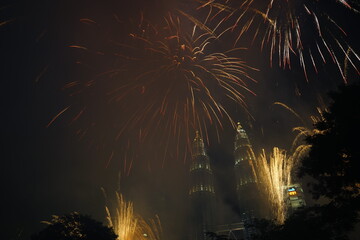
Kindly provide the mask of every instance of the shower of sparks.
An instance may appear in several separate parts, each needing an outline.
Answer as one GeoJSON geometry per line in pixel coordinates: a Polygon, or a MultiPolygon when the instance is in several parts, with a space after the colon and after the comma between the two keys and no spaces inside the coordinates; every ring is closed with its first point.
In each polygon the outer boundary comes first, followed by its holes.
{"type": "MultiPolygon", "coordinates": [[[[169,14],[159,23],[153,24],[141,16],[130,33],[127,34],[126,40],[110,39],[113,49],[108,53],[101,51],[95,52],[104,57],[109,56],[108,61],[116,59],[111,68],[101,73],[95,79],[85,83],[75,81],[67,84],[63,87],[73,96],[77,94],[86,94],[87,89],[93,89],[98,88],[104,91],[101,97],[108,104],[115,107],[116,114],[107,118],[109,125],[117,127],[113,141],[126,141],[127,136],[131,136],[130,145],[142,145],[144,141],[156,139],[165,145],[161,148],[165,151],[164,158],[168,151],[169,141],[182,142],[187,142],[185,149],[179,150],[179,145],[173,155],[190,150],[191,140],[195,129],[199,129],[207,140],[209,126],[214,126],[215,131],[219,131],[225,122],[236,126],[228,109],[234,104],[243,106],[246,110],[245,94],[255,94],[250,89],[249,84],[257,82],[249,75],[247,71],[257,71],[257,69],[250,67],[242,60],[234,55],[245,49],[238,48],[220,52],[213,52],[218,36],[189,14],[179,11],[179,15],[169,14]]],[[[90,48],[77,44],[69,47],[90,52],[90,48]]],[[[88,19],[81,21],[98,27],[95,21],[88,19]]],[[[81,115],[85,114],[83,107],[81,115]]]]}
{"type": "Polygon", "coordinates": [[[266,196],[271,206],[271,210],[274,217],[278,224],[283,224],[286,218],[287,211],[285,190],[287,186],[291,185],[292,181],[292,173],[295,167],[298,162],[299,158],[304,150],[302,147],[296,150],[292,156],[288,156],[285,150],[282,150],[274,146],[272,153],[268,156],[264,149],[255,162],[254,163],[254,171],[256,172],[257,182],[259,182],[265,190],[266,196]]]}
{"type": "Polygon", "coordinates": [[[143,218],[135,214],[132,202],[125,201],[121,194],[116,193],[117,201],[117,206],[115,211],[111,212],[107,206],[106,208],[107,218],[109,226],[113,228],[115,233],[118,237],[117,240],[160,240],[162,231],[160,221],[158,217],[154,220],[150,220],[150,223],[146,222],[143,218]]]}
{"type": "MultiPolygon", "coordinates": [[[[210,1],[206,1],[203,7],[208,6],[217,10],[212,18],[221,19],[217,22],[230,22],[232,25],[232,30],[238,33],[236,41],[237,43],[245,33],[250,33],[253,40],[259,39],[262,50],[266,45],[270,53],[270,64],[277,59],[279,66],[283,68],[291,68],[291,56],[295,56],[303,70],[306,79],[308,79],[308,70],[312,69],[317,73],[320,65],[330,62],[336,65],[343,79],[344,83],[347,83],[346,74],[341,66],[341,62],[343,58],[347,61],[358,74],[360,74],[358,70],[360,59],[356,52],[351,47],[348,42],[350,37],[345,31],[336,21],[332,15],[325,9],[328,2],[311,0],[290,0],[286,1],[280,0],[247,0],[243,1],[229,0],[214,0],[210,1]]],[[[333,1],[332,4],[337,4],[345,10],[350,10],[348,14],[358,14],[357,10],[345,1],[333,1]]]]}

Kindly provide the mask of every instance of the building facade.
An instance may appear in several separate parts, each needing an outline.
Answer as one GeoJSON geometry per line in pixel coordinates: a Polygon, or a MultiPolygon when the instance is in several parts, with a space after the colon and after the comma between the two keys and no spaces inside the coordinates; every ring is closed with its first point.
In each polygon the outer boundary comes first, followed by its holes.
{"type": "Polygon", "coordinates": [[[264,207],[263,203],[262,203],[258,184],[255,176],[254,169],[255,154],[254,153],[246,131],[243,128],[238,122],[234,144],[234,157],[235,163],[234,167],[236,183],[236,189],[237,197],[239,202],[239,206],[242,216],[241,220],[246,221],[252,218],[257,218],[262,217],[262,211],[264,207]]]}
{"type": "Polygon", "coordinates": [[[306,202],[304,197],[304,193],[302,188],[300,184],[299,183],[295,183],[291,185],[284,188],[285,190],[284,196],[285,195],[286,196],[286,200],[287,214],[289,215],[296,211],[296,210],[304,208],[306,206],[306,202]]]}
{"type": "Polygon", "coordinates": [[[190,184],[189,193],[191,209],[191,223],[190,236],[192,240],[203,240],[207,238],[207,232],[214,232],[215,220],[215,210],[216,212],[215,199],[214,178],[209,159],[206,153],[203,141],[197,130],[192,146],[192,160],[190,166],[190,184]]]}

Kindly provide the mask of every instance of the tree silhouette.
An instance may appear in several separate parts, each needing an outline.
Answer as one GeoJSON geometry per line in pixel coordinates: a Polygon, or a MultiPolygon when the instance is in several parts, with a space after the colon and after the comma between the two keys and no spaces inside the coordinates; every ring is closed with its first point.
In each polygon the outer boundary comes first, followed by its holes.
{"type": "Polygon", "coordinates": [[[312,146],[309,153],[308,157],[304,158],[300,170],[300,176],[309,175],[317,181],[311,184],[311,192],[316,199],[322,196],[327,198],[334,204],[353,204],[359,206],[360,176],[359,172],[360,168],[360,147],[359,143],[360,131],[360,85],[354,85],[341,87],[339,92],[335,92],[329,93],[334,102],[329,106],[329,111],[324,114],[324,120],[316,124],[315,127],[317,133],[307,138],[306,141],[312,146]]]}
{"type": "Polygon", "coordinates": [[[50,222],[44,222],[48,224],[48,226],[38,233],[31,236],[31,240],[114,240],[118,237],[111,228],[105,226],[104,227],[102,223],[92,219],[91,217],[74,212],[63,216],[54,216],[50,222]]]}

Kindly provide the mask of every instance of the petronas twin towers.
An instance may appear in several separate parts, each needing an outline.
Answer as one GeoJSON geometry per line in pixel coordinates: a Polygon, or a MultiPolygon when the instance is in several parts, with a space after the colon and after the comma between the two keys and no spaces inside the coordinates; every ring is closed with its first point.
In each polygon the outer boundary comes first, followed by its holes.
{"type": "MultiPolygon", "coordinates": [[[[214,177],[209,158],[205,150],[204,143],[198,131],[193,142],[192,161],[190,167],[190,185],[189,192],[191,207],[191,227],[192,225],[191,239],[198,240],[202,240],[207,239],[206,232],[216,232],[216,225],[219,224],[216,220],[217,216],[216,198],[214,184],[214,177]]],[[[238,203],[238,208],[240,209],[242,216],[239,216],[239,221],[243,221],[249,218],[260,217],[261,201],[260,203],[259,191],[253,171],[253,162],[255,159],[251,144],[245,131],[238,122],[234,145],[234,169],[236,185],[236,191],[238,203]]]]}

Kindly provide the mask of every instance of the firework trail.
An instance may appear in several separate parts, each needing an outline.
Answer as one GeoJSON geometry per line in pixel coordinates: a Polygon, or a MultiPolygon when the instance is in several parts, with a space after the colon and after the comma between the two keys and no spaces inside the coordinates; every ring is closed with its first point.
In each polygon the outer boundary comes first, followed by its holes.
{"type": "Polygon", "coordinates": [[[133,203],[125,201],[122,195],[116,192],[117,202],[117,206],[115,210],[111,213],[108,207],[106,207],[107,219],[109,226],[113,228],[116,235],[118,235],[118,240],[146,240],[144,239],[153,240],[160,240],[162,231],[160,221],[158,217],[154,220],[150,220],[150,224],[145,221],[142,217],[134,213],[133,203]]]}
{"type": "MultiPolygon", "coordinates": [[[[5,11],[10,9],[14,7],[11,5],[0,5],[0,27],[4,26],[16,20],[17,19],[12,16],[9,16],[7,12],[5,11]]],[[[11,10],[10,11],[11,13],[11,10]]]]}
{"type": "Polygon", "coordinates": [[[14,20],[6,20],[4,21],[0,21],[0,27],[5,25],[13,21],[14,20]]]}
{"type": "Polygon", "coordinates": [[[55,116],[53,118],[46,126],[47,128],[52,125],[54,121],[56,121],[59,116],[60,116],[69,109],[69,106],[67,107],[62,110],[55,116]]]}
{"type": "MultiPolygon", "coordinates": [[[[98,97],[104,99],[106,103],[112,105],[116,114],[107,119],[111,121],[110,125],[117,125],[116,134],[113,140],[120,141],[130,135],[130,144],[142,144],[148,139],[162,142],[166,153],[169,141],[182,142],[187,142],[186,149],[190,149],[192,134],[198,128],[204,136],[208,136],[207,130],[209,126],[215,126],[216,131],[222,128],[225,121],[236,126],[228,109],[230,105],[240,105],[246,108],[245,94],[255,94],[249,89],[249,84],[256,82],[247,72],[254,70],[238,57],[232,56],[242,49],[231,49],[227,51],[217,52],[212,51],[217,44],[218,38],[214,32],[194,18],[183,12],[179,11],[179,16],[170,13],[159,22],[153,24],[142,15],[125,39],[110,39],[113,49],[108,53],[101,51],[101,55],[108,57],[107,61],[115,59],[112,68],[105,71],[98,75],[96,79],[85,83],[78,81],[70,82],[64,86],[69,95],[84,94],[88,91],[102,91],[103,95],[98,97]]],[[[69,46],[82,51],[90,51],[88,47],[80,45],[69,46]]],[[[77,115],[83,115],[87,111],[87,107],[83,107],[77,115]]],[[[87,24],[94,24],[94,20],[82,19],[87,24]]],[[[176,152],[185,152],[182,150],[176,149],[176,152]]]]}
{"type": "Polygon", "coordinates": [[[304,139],[315,134],[319,134],[319,130],[313,128],[314,125],[323,120],[323,113],[327,111],[326,107],[325,106],[321,97],[319,96],[318,100],[319,100],[321,107],[316,107],[317,114],[313,115],[309,115],[311,116],[309,118],[311,123],[311,127],[307,126],[308,125],[306,122],[297,112],[287,105],[281,102],[274,102],[274,105],[277,105],[282,107],[291,113],[301,121],[302,125],[303,126],[299,126],[293,127],[292,131],[297,133],[293,141],[291,150],[295,156],[295,158],[298,158],[305,155],[311,146],[303,142],[304,139]]]}
{"type": "Polygon", "coordinates": [[[343,79],[344,83],[347,83],[346,74],[341,66],[342,59],[346,60],[358,74],[360,73],[358,69],[360,60],[359,56],[349,44],[350,39],[347,33],[335,19],[334,14],[328,10],[330,6],[341,11],[345,11],[348,16],[358,16],[358,11],[347,1],[337,1],[293,0],[270,0],[266,1],[260,0],[253,0],[237,1],[235,0],[205,1],[203,7],[208,6],[212,9],[215,9],[213,17],[218,22],[230,22],[232,30],[238,34],[236,42],[246,33],[250,34],[252,41],[259,40],[262,50],[266,45],[269,50],[270,60],[271,65],[277,59],[279,66],[283,68],[291,68],[293,56],[295,56],[304,73],[306,79],[308,79],[308,70],[311,69],[317,73],[320,66],[330,62],[336,65],[343,79]]]}

